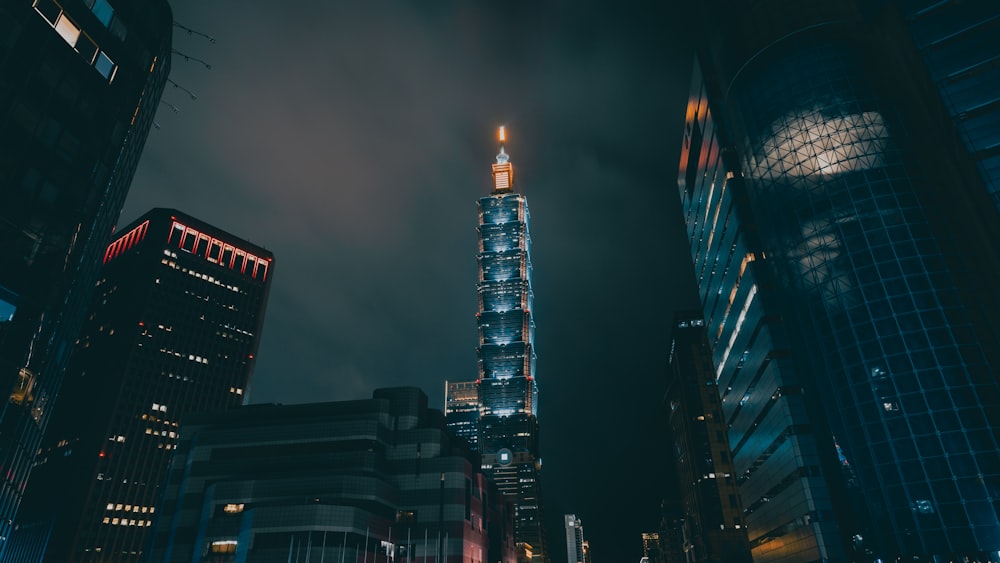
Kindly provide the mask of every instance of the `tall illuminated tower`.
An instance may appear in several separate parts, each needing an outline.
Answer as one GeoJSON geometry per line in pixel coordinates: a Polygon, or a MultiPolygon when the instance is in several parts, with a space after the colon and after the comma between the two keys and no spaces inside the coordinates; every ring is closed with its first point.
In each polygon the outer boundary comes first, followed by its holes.
{"type": "Polygon", "coordinates": [[[478,381],[480,416],[478,441],[484,469],[495,479],[500,490],[516,504],[515,537],[523,560],[546,561],[545,552],[539,479],[540,467],[537,412],[537,386],[535,381],[534,326],[531,314],[532,305],[529,218],[527,202],[524,196],[515,192],[513,168],[504,149],[505,132],[502,126],[499,133],[500,151],[492,167],[493,189],[491,194],[479,200],[479,279],[478,283],[479,375],[478,381]]]}

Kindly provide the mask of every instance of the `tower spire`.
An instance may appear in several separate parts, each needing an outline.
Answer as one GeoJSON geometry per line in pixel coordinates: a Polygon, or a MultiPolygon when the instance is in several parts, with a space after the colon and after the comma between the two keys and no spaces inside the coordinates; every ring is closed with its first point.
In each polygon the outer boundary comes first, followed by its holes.
{"type": "Polygon", "coordinates": [[[512,166],[509,161],[509,156],[505,151],[506,134],[504,126],[500,126],[498,134],[500,151],[496,156],[496,163],[492,165],[492,171],[494,182],[494,186],[493,193],[503,193],[513,191],[513,171],[512,166]]]}

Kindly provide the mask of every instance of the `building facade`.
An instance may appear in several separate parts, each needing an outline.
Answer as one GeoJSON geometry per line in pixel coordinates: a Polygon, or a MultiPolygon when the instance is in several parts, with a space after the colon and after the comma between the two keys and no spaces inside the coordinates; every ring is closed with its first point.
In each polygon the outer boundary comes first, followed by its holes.
{"type": "MultiPolygon", "coordinates": [[[[741,179],[724,159],[729,155],[709,98],[709,86],[696,63],[687,108],[687,121],[678,181],[683,212],[702,303],[723,418],[728,426],[728,439],[754,561],[830,561],[847,560],[833,499],[842,496],[840,472],[834,459],[831,433],[816,405],[809,405],[808,380],[793,360],[786,325],[776,306],[782,296],[762,265],[762,253],[742,207],[741,179]]],[[[673,506],[672,522],[685,521],[682,508],[673,506]]]]}
{"type": "Polygon", "coordinates": [[[478,387],[475,381],[451,382],[445,381],[445,413],[447,428],[454,434],[468,441],[473,450],[478,451],[478,436],[479,408],[478,387]]]}
{"type": "Polygon", "coordinates": [[[925,91],[936,90],[940,95],[941,106],[931,95],[923,116],[936,122],[947,135],[958,135],[958,144],[971,158],[973,165],[963,172],[969,174],[974,167],[996,207],[1000,210],[1000,70],[995,63],[998,53],[993,40],[997,18],[997,8],[989,2],[973,2],[921,0],[902,2],[897,0],[889,3],[888,9],[894,12],[888,19],[893,37],[889,43],[902,46],[904,57],[914,62],[918,56],[926,71],[918,76],[918,88],[925,91]]]}
{"type": "Polygon", "coordinates": [[[538,389],[535,380],[534,323],[531,312],[532,303],[529,216],[527,202],[524,196],[514,191],[514,171],[504,147],[504,129],[500,128],[501,149],[492,168],[494,184],[491,194],[479,200],[479,278],[478,285],[479,309],[477,313],[479,376],[477,380],[480,411],[478,441],[484,467],[503,493],[516,500],[515,536],[522,547],[522,556],[539,562],[546,561],[540,486],[539,428],[537,416],[538,389]]]}
{"type": "Polygon", "coordinates": [[[64,391],[38,457],[6,561],[139,561],[160,498],[169,460],[177,445],[180,417],[187,412],[238,407],[246,401],[275,262],[270,252],[176,210],[154,209],[129,226],[106,248],[95,298],[66,376],[64,391]]]}
{"type": "Polygon", "coordinates": [[[8,477],[0,482],[0,554],[6,542],[68,361],[94,287],[101,254],[113,232],[170,69],[172,14],[166,0],[120,1],[114,9],[104,0],[28,0],[0,4],[0,127],[0,297],[0,386],[10,398],[0,405],[0,464],[8,477]]]}
{"type": "Polygon", "coordinates": [[[995,280],[1000,278],[1000,219],[976,166],[985,162],[962,145],[914,41],[907,35],[901,2],[823,2],[807,5],[777,0],[746,3],[712,2],[713,27],[700,58],[689,103],[679,182],[726,416],[735,418],[730,433],[755,559],[773,546],[784,549],[781,531],[829,526],[830,533],[817,536],[815,560],[879,559],[987,561],[1000,551],[1000,520],[994,503],[1000,476],[997,435],[1000,412],[995,280]],[[827,489],[816,504],[783,528],[756,528],[753,516],[775,504],[767,483],[788,491],[791,483],[818,483],[827,489]],[[806,436],[818,446],[794,457],[806,462],[774,472],[768,470],[790,437],[806,436]],[[767,419],[781,403],[802,394],[801,406],[790,409],[800,422],[779,421],[787,430],[772,429],[767,419]],[[772,384],[770,364],[787,364],[790,379],[772,384]],[[772,340],[774,353],[758,356],[762,338],[772,340]],[[748,406],[757,414],[749,424],[737,420],[748,406]]]}
{"type": "Polygon", "coordinates": [[[479,456],[445,430],[442,412],[427,408],[427,396],[415,388],[376,389],[371,400],[295,405],[255,405],[223,412],[185,416],[155,529],[149,562],[175,562],[370,561],[374,563],[514,563],[516,558],[510,507],[482,471],[479,456]]]}
{"type": "Polygon", "coordinates": [[[588,563],[584,547],[585,542],[584,538],[582,521],[573,514],[565,514],[564,518],[567,552],[567,559],[568,563],[588,563]]]}
{"type": "Polygon", "coordinates": [[[679,497],[685,528],[683,550],[687,563],[752,563],[747,533],[727,431],[728,425],[723,413],[704,321],[699,312],[681,312],[676,315],[671,341],[667,378],[666,404],[674,474],[677,478],[674,488],[679,497]]]}

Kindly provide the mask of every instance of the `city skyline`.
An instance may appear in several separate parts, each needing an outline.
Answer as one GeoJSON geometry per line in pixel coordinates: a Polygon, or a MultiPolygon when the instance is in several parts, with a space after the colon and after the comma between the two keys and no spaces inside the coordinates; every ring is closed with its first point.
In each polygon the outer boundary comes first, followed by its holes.
{"type": "MultiPolygon", "coordinates": [[[[667,6],[640,12],[604,6],[581,12],[578,5],[413,8],[390,3],[349,7],[270,7],[227,3],[174,5],[176,22],[217,39],[215,43],[175,27],[175,49],[210,66],[178,56],[160,112],[119,226],[153,206],[173,206],[232,232],[245,233],[280,256],[249,401],[290,403],[363,398],[380,386],[416,385],[428,392],[433,407],[441,408],[443,382],[476,379],[475,201],[490,190],[491,180],[482,163],[496,153],[494,127],[508,125],[508,151],[516,155],[520,186],[540,220],[533,228],[534,290],[539,297],[533,315],[545,329],[537,335],[539,380],[547,528],[560,530],[561,514],[573,512],[586,520],[594,557],[642,553],[637,531],[656,527],[660,507],[642,490],[607,488],[578,495],[593,482],[610,480],[617,462],[630,466],[638,481],[654,482],[664,452],[644,446],[664,427],[660,407],[669,323],[674,308],[694,306],[693,283],[683,246],[678,207],[662,167],[673,161],[680,126],[690,65],[689,51],[662,28],[682,30],[667,6]],[[256,29],[267,30],[269,49],[250,51],[256,29]],[[603,416],[636,430],[624,438],[603,416]]],[[[558,563],[563,552],[556,543],[549,551],[558,563]]]]}

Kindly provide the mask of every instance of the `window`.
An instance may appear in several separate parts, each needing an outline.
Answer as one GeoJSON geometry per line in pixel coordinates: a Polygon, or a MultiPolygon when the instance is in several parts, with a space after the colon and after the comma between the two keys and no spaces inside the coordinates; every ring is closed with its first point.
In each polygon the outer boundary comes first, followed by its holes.
{"type": "Polygon", "coordinates": [[[109,82],[113,80],[115,73],[117,67],[103,50],[98,56],[94,64],[94,66],[101,74],[103,76],[109,80],[109,82]]]}
{"type": "Polygon", "coordinates": [[[61,13],[60,7],[51,0],[36,0],[34,4],[35,9],[50,25],[55,26],[58,19],[61,13]]]}
{"type": "Polygon", "coordinates": [[[113,9],[107,1],[108,0],[95,0],[91,9],[96,17],[101,21],[101,23],[107,27],[110,23],[114,13],[113,9]]]}
{"type": "Polygon", "coordinates": [[[56,23],[55,28],[56,30],[70,46],[75,46],[81,32],[80,28],[78,27],[63,14],[56,23]]]}
{"type": "Polygon", "coordinates": [[[236,553],[237,544],[237,540],[221,540],[219,541],[213,541],[210,545],[210,553],[215,554],[232,554],[236,553]]]}

